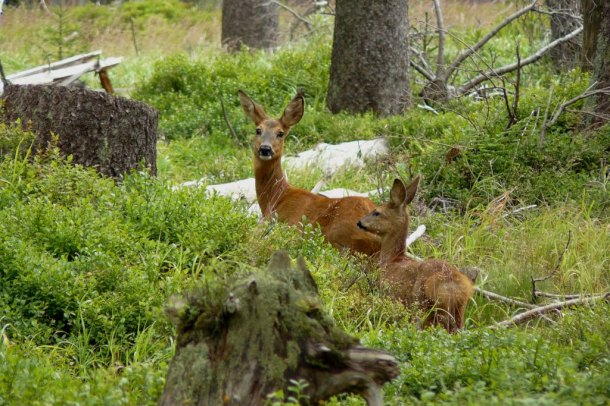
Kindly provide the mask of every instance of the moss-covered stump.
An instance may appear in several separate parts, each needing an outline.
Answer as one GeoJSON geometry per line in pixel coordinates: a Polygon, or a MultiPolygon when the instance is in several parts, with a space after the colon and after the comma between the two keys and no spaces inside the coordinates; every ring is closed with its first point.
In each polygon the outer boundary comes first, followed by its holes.
{"type": "Polygon", "coordinates": [[[270,394],[280,389],[287,390],[291,380],[300,380],[308,382],[303,394],[311,404],[341,393],[354,393],[362,395],[370,405],[382,405],[381,386],[398,375],[398,367],[394,358],[385,352],[359,346],[357,340],[340,330],[323,310],[318,296],[316,284],[300,257],[294,269],[287,252],[275,252],[266,271],[257,272],[227,287],[209,285],[203,290],[184,299],[175,300],[168,309],[178,325],[178,333],[175,356],[170,367],[160,405],[262,405],[270,394]]]}
{"type": "Polygon", "coordinates": [[[73,156],[73,163],[94,167],[102,174],[116,178],[132,170],[140,169],[143,163],[150,171],[152,175],[156,174],[156,149],[158,112],[146,104],[132,100],[86,89],[72,87],[39,85],[12,85],[5,88],[3,121],[9,123],[20,119],[24,126],[31,126],[31,130],[38,135],[34,149],[41,150],[54,143],[52,133],[57,135],[57,146],[62,152],[73,156]]]}

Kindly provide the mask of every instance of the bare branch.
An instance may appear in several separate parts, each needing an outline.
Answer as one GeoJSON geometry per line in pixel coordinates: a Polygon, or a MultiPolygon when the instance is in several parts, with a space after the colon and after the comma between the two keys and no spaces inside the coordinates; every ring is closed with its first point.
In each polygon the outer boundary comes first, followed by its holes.
{"type": "Polygon", "coordinates": [[[239,139],[235,131],[228,118],[228,116],[225,108],[224,103],[222,96],[219,97],[219,98],[223,115],[225,122],[227,125],[231,133],[238,144],[239,144],[239,139]]]}
{"type": "Polygon", "coordinates": [[[604,88],[602,89],[590,90],[588,89],[581,94],[563,103],[556,109],[552,117],[545,125],[545,129],[550,127],[554,125],[558,120],[560,116],[566,108],[582,99],[590,97],[601,94],[610,95],[610,88],[604,88]]]}
{"type": "Polygon", "coordinates": [[[446,71],[447,80],[462,63],[462,62],[480,49],[490,40],[503,28],[510,23],[524,14],[532,10],[537,5],[537,0],[534,0],[532,3],[520,10],[509,16],[493,29],[489,33],[473,46],[466,49],[460,53],[446,71]]]}
{"type": "Polygon", "coordinates": [[[565,36],[555,40],[528,57],[522,60],[520,64],[516,63],[511,64],[482,73],[463,85],[458,90],[458,94],[464,94],[482,82],[492,77],[498,77],[502,75],[513,71],[519,68],[535,62],[542,58],[548,51],[560,44],[568,41],[578,35],[584,28],[581,26],[565,36]]]}
{"type": "Polygon", "coordinates": [[[436,74],[436,78],[445,77],[445,63],[444,59],[445,49],[445,31],[443,18],[442,11],[439,0],[433,0],[435,15],[436,13],[437,25],[437,29],[439,38],[437,59],[436,74]]]}
{"type": "Polygon", "coordinates": [[[564,250],[560,254],[556,264],[554,268],[548,275],[541,277],[537,278],[531,277],[532,289],[532,298],[535,303],[537,299],[537,290],[536,283],[548,280],[557,274],[560,270],[563,259],[565,253],[568,249],[571,242],[571,231],[568,232],[568,238],[564,250]]]}
{"type": "Polygon", "coordinates": [[[408,61],[412,67],[429,81],[433,81],[435,79],[433,75],[423,67],[418,65],[417,63],[412,60],[408,61]]]}
{"type": "Polygon", "coordinates": [[[412,47],[409,47],[410,52],[416,54],[420,62],[422,67],[428,72],[431,77],[435,76],[434,75],[427,62],[424,56],[424,53],[420,51],[414,47],[410,46],[412,47]]]}
{"type": "Polygon", "coordinates": [[[610,293],[600,295],[575,299],[543,306],[521,313],[507,320],[494,324],[491,328],[506,327],[512,327],[530,320],[536,317],[540,317],[549,312],[584,304],[591,304],[600,300],[610,300],[610,293]]]}
{"type": "Polygon", "coordinates": [[[599,295],[591,294],[555,294],[546,292],[538,291],[537,292],[537,296],[540,297],[544,297],[554,299],[570,300],[585,297],[590,297],[597,296],[599,295]]]}
{"type": "Polygon", "coordinates": [[[539,307],[539,306],[507,297],[498,294],[490,291],[487,291],[477,287],[476,286],[474,290],[486,298],[490,300],[498,301],[506,303],[514,306],[521,307],[529,309],[535,309],[539,307]]]}
{"type": "Polygon", "coordinates": [[[310,31],[312,30],[312,22],[302,16],[296,11],[290,7],[277,0],[271,0],[266,3],[263,5],[268,5],[273,4],[277,5],[282,8],[286,10],[291,14],[298,20],[304,23],[307,29],[310,31]]]}

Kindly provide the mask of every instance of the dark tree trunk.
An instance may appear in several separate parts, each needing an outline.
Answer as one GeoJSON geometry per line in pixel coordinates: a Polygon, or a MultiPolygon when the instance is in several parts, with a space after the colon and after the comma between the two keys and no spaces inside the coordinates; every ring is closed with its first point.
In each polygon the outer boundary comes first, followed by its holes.
{"type": "Polygon", "coordinates": [[[316,285],[301,257],[295,270],[286,252],[277,252],[273,255],[267,272],[257,272],[229,287],[210,285],[185,300],[177,299],[167,310],[179,324],[175,356],[170,366],[160,405],[263,405],[270,393],[283,389],[285,394],[291,379],[307,381],[308,385],[303,394],[312,405],[339,393],[355,393],[363,395],[370,405],[382,405],[381,386],[398,375],[398,366],[393,357],[384,352],[359,346],[356,340],[340,330],[324,312],[318,296],[316,285]]]}
{"type": "Polygon", "coordinates": [[[53,142],[51,132],[58,135],[57,146],[63,153],[73,155],[73,163],[94,167],[102,174],[116,178],[132,170],[141,169],[142,163],[149,169],[151,174],[156,175],[156,147],[158,112],[144,103],[85,89],[60,86],[11,85],[4,89],[4,122],[13,122],[20,118],[24,125],[31,123],[31,129],[37,136],[34,149],[43,149],[53,142]]]}
{"type": "Polygon", "coordinates": [[[235,51],[239,50],[242,44],[252,48],[261,49],[266,49],[276,46],[278,41],[279,23],[278,6],[266,0],[224,0],[222,7],[222,24],[221,41],[223,46],[226,46],[229,51],[235,51]]]}
{"type": "MultiPolygon", "coordinates": [[[[600,31],[601,17],[601,5],[599,0],[581,0],[581,9],[583,17],[584,28],[583,30],[582,53],[582,69],[586,71],[591,71],[593,68],[594,60],[596,52],[598,35],[600,31]]],[[[603,2],[608,0],[602,0],[603,2]]]]}
{"type": "MultiPolygon", "coordinates": [[[[583,61],[583,68],[591,67],[593,71],[591,80],[595,85],[595,89],[610,89],[610,0],[583,0],[582,5],[584,18],[583,61]]],[[[607,122],[610,115],[610,95],[606,94],[597,94],[588,100],[589,105],[595,114],[591,119],[590,124],[594,126],[598,126],[607,122]]]]}
{"type": "MultiPolygon", "coordinates": [[[[579,18],[581,17],[580,8],[580,0],[546,0],[547,7],[555,12],[551,17],[551,31],[552,37],[551,41],[561,38],[572,32],[580,26],[579,18]]],[[[580,61],[582,36],[578,36],[551,49],[549,54],[557,70],[569,70],[579,65],[580,61]]]]}
{"type": "Polygon", "coordinates": [[[408,78],[408,24],[407,20],[408,0],[379,1],[375,0],[337,0],[335,23],[328,95],[328,106],[333,114],[343,110],[354,113],[373,111],[381,115],[400,114],[410,102],[410,92],[408,78]]]}

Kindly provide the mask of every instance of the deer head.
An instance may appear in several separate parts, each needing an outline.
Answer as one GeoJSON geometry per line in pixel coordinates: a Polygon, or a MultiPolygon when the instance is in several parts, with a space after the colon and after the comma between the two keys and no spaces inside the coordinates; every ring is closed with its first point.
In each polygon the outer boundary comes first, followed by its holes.
{"type": "Polygon", "coordinates": [[[408,231],[409,221],[409,216],[407,210],[407,206],[413,199],[417,191],[419,180],[418,176],[407,186],[399,179],[395,179],[390,194],[390,201],[379,206],[373,211],[358,221],[357,225],[362,229],[378,235],[383,239],[390,234],[404,234],[403,241],[408,231]]]}
{"type": "Polygon", "coordinates": [[[269,161],[280,158],[283,154],[284,145],[284,141],[291,128],[301,120],[304,110],[304,100],[302,94],[298,93],[289,103],[282,114],[281,118],[277,119],[272,118],[267,115],[262,107],[251,99],[245,92],[239,90],[239,94],[240,102],[245,114],[253,121],[256,127],[256,134],[253,143],[253,151],[256,157],[263,161],[269,161]]]}

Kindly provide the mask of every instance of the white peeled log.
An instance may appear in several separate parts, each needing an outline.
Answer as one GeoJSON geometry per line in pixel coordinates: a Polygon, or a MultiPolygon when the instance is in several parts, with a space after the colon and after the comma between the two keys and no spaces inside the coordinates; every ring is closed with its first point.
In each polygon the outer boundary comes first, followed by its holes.
{"type": "Polygon", "coordinates": [[[365,166],[367,160],[372,160],[384,157],[389,154],[389,148],[387,140],[380,138],[372,140],[361,140],[335,144],[319,143],[312,149],[301,152],[294,156],[288,156],[283,158],[284,167],[288,170],[304,170],[312,168],[320,168],[325,176],[330,177],[340,170],[348,168],[361,168],[365,166]]]}

